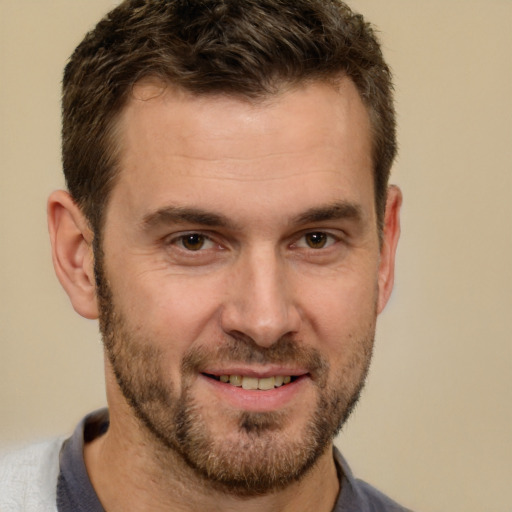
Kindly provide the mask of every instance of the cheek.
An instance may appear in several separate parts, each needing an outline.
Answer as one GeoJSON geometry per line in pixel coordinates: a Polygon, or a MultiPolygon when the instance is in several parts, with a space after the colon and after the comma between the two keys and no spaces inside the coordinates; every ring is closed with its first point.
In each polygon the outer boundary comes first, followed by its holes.
{"type": "Polygon", "coordinates": [[[305,315],[310,321],[316,331],[321,332],[331,337],[339,338],[357,334],[361,329],[366,331],[369,320],[374,320],[376,313],[377,289],[376,280],[365,280],[340,276],[333,276],[323,282],[309,283],[308,291],[301,294],[303,298],[301,303],[305,315]]]}
{"type": "Polygon", "coordinates": [[[186,350],[208,327],[217,310],[219,297],[215,290],[219,288],[214,280],[203,277],[196,278],[174,275],[145,274],[132,281],[121,285],[124,289],[116,296],[124,298],[121,306],[134,328],[142,334],[153,343],[162,344],[162,348],[171,347],[173,351],[181,349],[186,350]]]}
{"type": "Polygon", "coordinates": [[[315,330],[314,336],[317,340],[319,350],[324,354],[330,364],[330,385],[344,394],[348,401],[364,378],[371,357],[376,323],[376,312],[377,290],[375,283],[369,283],[365,286],[354,283],[350,284],[345,281],[338,289],[323,293],[316,304],[317,310],[316,321],[313,325],[315,330]]]}
{"type": "Polygon", "coordinates": [[[306,316],[309,320],[306,329],[313,329],[308,336],[306,331],[304,338],[315,340],[318,349],[327,359],[331,368],[330,377],[331,385],[345,389],[348,397],[353,392],[353,388],[360,382],[371,357],[375,329],[377,290],[376,283],[370,280],[364,281],[356,279],[332,279],[329,284],[312,291],[309,295],[309,302],[304,305],[306,316]]]}

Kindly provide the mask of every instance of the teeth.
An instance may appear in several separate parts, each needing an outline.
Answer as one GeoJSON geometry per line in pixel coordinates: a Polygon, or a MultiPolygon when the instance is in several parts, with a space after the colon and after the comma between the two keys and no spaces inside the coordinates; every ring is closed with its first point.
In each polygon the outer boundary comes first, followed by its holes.
{"type": "Polygon", "coordinates": [[[242,388],[245,389],[250,390],[254,390],[258,389],[258,378],[248,377],[243,376],[242,381],[242,388]]]}
{"type": "Polygon", "coordinates": [[[283,385],[284,380],[284,376],[276,376],[275,379],[275,386],[277,387],[281,387],[279,386],[283,385]]]}
{"type": "Polygon", "coordinates": [[[229,377],[229,382],[233,385],[237,387],[241,387],[242,385],[242,377],[237,375],[232,375],[230,376],[229,377]]]}
{"type": "Polygon", "coordinates": [[[275,377],[269,377],[267,378],[263,378],[259,379],[258,385],[258,389],[263,390],[269,390],[274,388],[275,381],[275,377]]]}
{"type": "Polygon", "coordinates": [[[249,390],[270,390],[291,382],[291,376],[273,376],[264,378],[260,378],[236,375],[220,375],[219,380],[224,383],[229,383],[234,386],[249,390]]]}

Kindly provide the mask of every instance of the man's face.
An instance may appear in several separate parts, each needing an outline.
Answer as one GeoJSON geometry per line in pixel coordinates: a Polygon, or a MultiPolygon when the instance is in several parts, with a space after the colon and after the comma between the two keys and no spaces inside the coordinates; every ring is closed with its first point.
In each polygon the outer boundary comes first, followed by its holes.
{"type": "MultiPolygon", "coordinates": [[[[370,361],[379,299],[379,248],[373,187],[369,117],[352,83],[344,79],[339,89],[320,83],[296,89],[255,104],[225,96],[195,97],[169,88],[157,95],[152,84],[139,84],[120,120],[121,172],[110,199],[102,241],[103,254],[100,263],[101,324],[110,364],[119,386],[111,386],[110,396],[125,397],[156,447],[174,449],[197,473],[238,493],[263,492],[278,488],[301,477],[329,448],[331,440],[357,398],[370,361]]],[[[114,422],[118,399],[110,407],[114,422]]]]}

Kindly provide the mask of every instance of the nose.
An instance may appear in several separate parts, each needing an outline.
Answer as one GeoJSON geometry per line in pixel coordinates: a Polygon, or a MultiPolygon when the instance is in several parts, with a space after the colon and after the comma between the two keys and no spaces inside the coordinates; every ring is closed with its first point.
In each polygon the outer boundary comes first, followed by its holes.
{"type": "Polygon", "coordinates": [[[290,278],[290,271],[273,248],[265,250],[254,251],[246,257],[241,257],[231,275],[226,299],[221,314],[222,329],[228,334],[236,336],[244,335],[250,338],[261,347],[269,347],[286,335],[297,333],[300,327],[301,319],[300,311],[294,296],[293,285],[290,278]]]}

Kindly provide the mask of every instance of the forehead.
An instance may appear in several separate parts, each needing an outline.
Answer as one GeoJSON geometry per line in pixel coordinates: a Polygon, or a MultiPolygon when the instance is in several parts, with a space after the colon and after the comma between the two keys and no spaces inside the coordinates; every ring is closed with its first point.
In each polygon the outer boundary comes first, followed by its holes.
{"type": "Polygon", "coordinates": [[[120,195],[135,208],[152,208],[182,200],[201,202],[229,201],[229,195],[259,195],[263,202],[281,199],[280,208],[286,196],[290,202],[298,196],[299,190],[294,190],[294,196],[286,195],[290,188],[302,186],[304,197],[315,194],[318,187],[332,187],[334,183],[353,194],[373,192],[370,126],[368,112],[351,80],[343,79],[337,84],[315,83],[287,90],[273,96],[254,101],[223,95],[198,96],[155,82],[143,82],[134,87],[134,93],[120,117],[118,127],[120,142],[120,174],[112,196],[120,195]],[[142,204],[144,200],[153,204],[142,204]]]}
{"type": "MultiPolygon", "coordinates": [[[[217,144],[226,136],[234,143],[250,139],[254,142],[248,155],[248,147],[240,147],[244,157],[249,158],[260,150],[258,143],[272,131],[279,132],[280,137],[274,140],[276,146],[299,142],[304,134],[311,143],[315,142],[312,137],[320,139],[327,144],[357,143],[357,149],[368,150],[370,131],[369,115],[352,80],[346,77],[334,82],[313,82],[283,89],[276,94],[254,99],[224,94],[213,94],[198,95],[151,78],[138,82],[133,88],[133,92],[120,118],[118,126],[122,134],[125,149],[129,151],[135,147],[141,149],[133,137],[135,129],[139,138],[143,130],[150,137],[163,130],[170,134],[178,147],[185,151],[198,139],[202,140],[205,154],[211,157],[211,150],[221,154],[224,146],[217,144]],[[296,124],[300,120],[308,124],[296,124]]],[[[304,149],[311,145],[302,140],[304,149]]],[[[268,137],[264,149],[268,149],[268,137]]],[[[233,145],[229,151],[236,150],[233,145]]]]}

